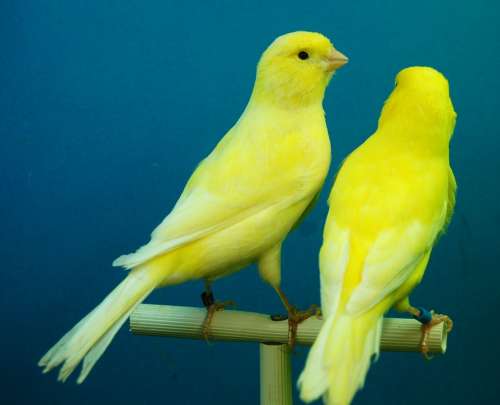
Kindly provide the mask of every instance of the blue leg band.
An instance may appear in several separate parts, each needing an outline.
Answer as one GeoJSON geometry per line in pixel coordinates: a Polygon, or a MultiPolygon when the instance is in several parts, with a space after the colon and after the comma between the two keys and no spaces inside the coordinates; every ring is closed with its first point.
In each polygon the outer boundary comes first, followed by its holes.
{"type": "Polygon", "coordinates": [[[431,311],[421,307],[415,307],[420,311],[420,315],[418,316],[414,316],[415,319],[423,324],[428,324],[432,319],[432,315],[431,311]]]}

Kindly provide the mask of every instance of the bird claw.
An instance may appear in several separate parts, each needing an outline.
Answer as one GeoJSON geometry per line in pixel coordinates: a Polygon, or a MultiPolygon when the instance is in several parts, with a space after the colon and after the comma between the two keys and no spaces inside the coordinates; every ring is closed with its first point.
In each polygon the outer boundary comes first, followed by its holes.
{"type": "Polygon", "coordinates": [[[288,319],[288,315],[280,314],[273,314],[269,316],[272,321],[283,321],[288,319]]]}
{"type": "Polygon", "coordinates": [[[288,345],[291,351],[293,350],[296,342],[296,338],[298,329],[298,325],[307,319],[313,316],[320,317],[322,312],[318,306],[313,304],[306,310],[300,311],[293,306],[288,307],[288,315],[271,315],[271,319],[274,321],[279,321],[288,320],[288,345]]]}
{"type": "Polygon", "coordinates": [[[452,319],[448,316],[443,314],[436,314],[433,310],[429,311],[430,315],[430,319],[423,323],[421,327],[422,335],[420,343],[420,349],[423,356],[426,360],[430,360],[434,357],[429,354],[428,337],[433,327],[439,324],[444,322],[447,330],[449,333],[453,327],[453,323],[452,319]]]}
{"type": "Polygon", "coordinates": [[[205,340],[208,344],[210,342],[209,338],[210,328],[211,323],[216,312],[222,311],[227,307],[233,307],[236,305],[234,301],[230,300],[221,302],[215,300],[212,291],[206,291],[201,294],[201,298],[203,303],[207,310],[207,313],[202,326],[202,333],[205,340]]]}

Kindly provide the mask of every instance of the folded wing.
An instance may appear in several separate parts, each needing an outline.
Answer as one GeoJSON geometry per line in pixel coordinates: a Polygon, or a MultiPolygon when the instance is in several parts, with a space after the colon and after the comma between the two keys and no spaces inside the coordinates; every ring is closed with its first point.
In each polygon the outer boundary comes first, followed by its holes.
{"type": "Polygon", "coordinates": [[[271,146],[263,142],[262,147],[255,147],[255,143],[262,143],[262,139],[250,136],[234,136],[230,133],[198,167],[189,180],[181,196],[172,211],[152,233],[150,242],[140,248],[136,252],[119,257],[113,262],[113,266],[122,266],[128,269],[135,267],[153,258],[205,237],[210,234],[232,226],[267,209],[283,209],[305,199],[311,199],[317,191],[308,184],[308,167],[296,159],[285,159],[287,153],[296,154],[297,145],[288,138],[286,143],[281,145],[275,141],[271,146]]]}

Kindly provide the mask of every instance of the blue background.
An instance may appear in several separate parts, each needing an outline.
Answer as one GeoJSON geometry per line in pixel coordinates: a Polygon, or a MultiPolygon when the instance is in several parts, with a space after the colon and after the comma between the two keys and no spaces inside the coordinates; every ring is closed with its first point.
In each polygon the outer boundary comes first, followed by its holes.
{"type": "MultiPolygon", "coordinates": [[[[258,346],[254,344],[220,344],[132,336],[124,327],[83,386],[56,383],[56,374],[42,375],[36,365],[40,356],[68,329],[99,302],[125,275],[110,266],[112,259],[145,243],[151,230],[172,207],[190,173],[240,115],[250,94],[259,55],[277,35],[299,29],[321,31],[352,59],[334,78],[326,94],[325,107],[332,139],[334,159],[325,190],[330,189],[332,176],[342,159],[374,130],[382,103],[392,88],[396,72],[407,65],[434,65],[450,79],[453,100],[459,116],[450,154],[459,184],[458,205],[452,225],[435,250],[423,284],[413,294],[413,302],[451,314],[456,323],[446,356],[425,363],[418,354],[384,353],[370,371],[365,389],[356,396],[355,404],[496,403],[498,385],[499,235],[498,178],[500,174],[498,105],[500,58],[499,34],[500,4],[496,1],[369,1],[184,2],[152,1],[2,1],[0,5],[0,245],[2,261],[0,276],[1,357],[0,380],[3,404],[139,404],[258,403],[258,346]]],[[[294,303],[303,307],[319,300],[317,257],[326,209],[325,192],[313,213],[286,241],[283,268],[284,287],[294,303]]],[[[215,284],[216,297],[237,300],[239,309],[280,313],[281,306],[274,293],[251,268],[215,284]]],[[[154,292],[147,302],[198,306],[202,283],[191,283],[154,292]]],[[[302,368],[307,352],[303,347],[293,359],[295,378],[302,368]]]]}

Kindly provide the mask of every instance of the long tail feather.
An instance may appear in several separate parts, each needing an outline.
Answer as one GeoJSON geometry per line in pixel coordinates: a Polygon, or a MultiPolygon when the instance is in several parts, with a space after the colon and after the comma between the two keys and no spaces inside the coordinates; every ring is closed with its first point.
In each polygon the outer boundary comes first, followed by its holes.
{"type": "Polygon", "coordinates": [[[38,365],[45,368],[42,372],[46,373],[62,364],[57,380],[65,381],[83,359],[83,365],[81,373],[77,381],[79,383],[83,382],[97,361],[110,343],[113,338],[135,307],[145,299],[158,284],[160,280],[158,273],[146,267],[133,270],[98,306],[79,322],[54,345],[39,361],[38,365]]]}
{"type": "Polygon", "coordinates": [[[357,390],[362,388],[369,368],[372,355],[378,355],[380,342],[382,317],[377,311],[371,311],[355,317],[343,314],[333,315],[326,319],[308,357],[305,368],[298,380],[299,388],[301,392],[301,399],[306,402],[310,402],[318,398],[322,395],[326,404],[331,405],[347,405],[351,403],[353,397],[357,390]]]}

